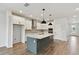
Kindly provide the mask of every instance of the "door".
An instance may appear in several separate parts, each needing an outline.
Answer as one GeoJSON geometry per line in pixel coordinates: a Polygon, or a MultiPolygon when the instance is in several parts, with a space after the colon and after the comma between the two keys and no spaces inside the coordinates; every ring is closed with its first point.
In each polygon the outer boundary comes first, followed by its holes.
{"type": "Polygon", "coordinates": [[[20,25],[13,25],[13,44],[21,42],[21,38],[22,30],[22,26],[20,25]]]}

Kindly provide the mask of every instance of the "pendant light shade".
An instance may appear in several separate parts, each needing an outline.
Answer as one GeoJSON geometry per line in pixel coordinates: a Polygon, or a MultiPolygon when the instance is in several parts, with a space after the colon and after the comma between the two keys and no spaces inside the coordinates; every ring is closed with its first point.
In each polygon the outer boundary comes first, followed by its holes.
{"type": "Polygon", "coordinates": [[[40,23],[45,24],[46,24],[46,21],[44,20],[40,23]]]}
{"type": "Polygon", "coordinates": [[[52,23],[47,24],[50,25],[52,25],[52,23]]]}
{"type": "Polygon", "coordinates": [[[42,20],[41,24],[46,24],[46,21],[44,19],[44,13],[45,9],[42,9],[43,13],[43,22],[42,20]]]}
{"type": "MultiPolygon", "coordinates": [[[[52,25],[51,21],[48,25],[52,25]]],[[[49,16],[51,17],[53,15],[50,14],[49,16]]]]}

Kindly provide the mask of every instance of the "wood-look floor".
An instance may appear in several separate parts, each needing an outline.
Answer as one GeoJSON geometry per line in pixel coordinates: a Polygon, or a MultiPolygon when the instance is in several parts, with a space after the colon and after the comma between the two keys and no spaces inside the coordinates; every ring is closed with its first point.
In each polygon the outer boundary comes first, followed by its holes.
{"type": "MultiPolygon", "coordinates": [[[[66,43],[66,42],[61,41],[57,40],[56,41],[52,43],[52,41],[48,48],[44,49],[39,53],[37,54],[40,55],[54,55],[52,54],[56,55],[54,54],[58,55],[62,55],[66,54],[67,49],[65,48],[67,48],[66,43]]],[[[26,45],[22,43],[17,43],[19,44],[15,44],[13,48],[4,48],[6,47],[0,48],[0,54],[3,55],[34,55],[32,53],[28,51],[26,45]]]]}
{"type": "MultiPolygon", "coordinates": [[[[48,48],[44,49],[37,54],[39,55],[70,55],[75,54],[75,55],[79,54],[79,48],[78,44],[79,46],[79,42],[78,38],[73,37],[71,38],[66,42],[66,41],[55,40],[54,42],[51,42],[48,48]]],[[[0,48],[0,55],[34,55],[32,53],[27,50],[27,46],[26,45],[22,43],[17,43],[19,44],[15,44],[13,48],[4,48],[6,47],[0,48]]]]}

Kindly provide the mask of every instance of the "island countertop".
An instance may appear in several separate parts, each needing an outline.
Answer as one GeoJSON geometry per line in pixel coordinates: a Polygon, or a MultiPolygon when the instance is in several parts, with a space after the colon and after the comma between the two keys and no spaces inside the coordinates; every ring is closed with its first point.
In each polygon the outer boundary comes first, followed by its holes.
{"type": "Polygon", "coordinates": [[[47,33],[39,34],[41,33],[27,33],[26,36],[28,37],[40,39],[50,36],[54,35],[53,34],[47,33]]]}

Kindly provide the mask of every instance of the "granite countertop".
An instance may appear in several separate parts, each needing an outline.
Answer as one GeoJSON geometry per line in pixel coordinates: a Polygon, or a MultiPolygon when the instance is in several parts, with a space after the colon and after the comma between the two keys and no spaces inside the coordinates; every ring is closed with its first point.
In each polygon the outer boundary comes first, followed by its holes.
{"type": "Polygon", "coordinates": [[[26,33],[26,37],[30,37],[40,39],[50,36],[54,35],[53,34],[47,33],[26,33]]]}

